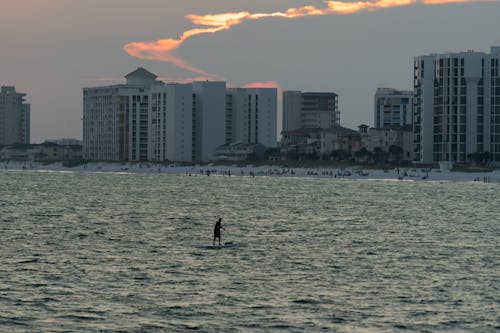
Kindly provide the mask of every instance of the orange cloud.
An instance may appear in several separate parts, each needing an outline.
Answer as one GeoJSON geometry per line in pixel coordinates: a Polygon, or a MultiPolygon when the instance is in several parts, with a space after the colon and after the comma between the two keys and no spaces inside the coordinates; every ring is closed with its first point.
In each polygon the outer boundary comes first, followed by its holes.
{"type": "Polygon", "coordinates": [[[198,77],[182,78],[160,77],[157,78],[158,80],[170,83],[179,83],[183,84],[190,83],[197,81],[214,81],[214,77],[202,76],[196,76],[198,77]]]}
{"type": "Polygon", "coordinates": [[[241,87],[245,88],[277,88],[279,89],[280,87],[277,81],[273,80],[272,81],[256,82],[246,84],[241,87]]]}
{"type": "Polygon", "coordinates": [[[178,67],[205,77],[216,78],[217,76],[187,63],[187,62],[175,55],[175,51],[189,38],[196,35],[215,33],[226,30],[247,20],[257,20],[270,17],[275,17],[292,19],[309,16],[340,15],[345,15],[357,13],[363,11],[371,11],[394,7],[406,6],[414,4],[422,4],[429,5],[459,3],[486,2],[497,1],[496,0],[375,0],[371,1],[357,1],[353,2],[341,1],[326,1],[326,8],[319,8],[315,6],[306,6],[295,8],[289,8],[283,12],[263,13],[252,13],[245,11],[203,15],[189,14],[185,17],[199,27],[188,30],[183,33],[179,39],[161,39],[156,41],[146,42],[133,42],[125,45],[124,50],[130,55],[142,59],[155,60],[167,62],[171,63],[178,67]]]}
{"type": "Polygon", "coordinates": [[[180,68],[182,68],[194,73],[205,76],[214,77],[214,75],[206,72],[198,68],[188,64],[187,62],[172,53],[186,40],[182,38],[178,40],[170,39],[163,39],[152,42],[135,42],[124,45],[124,50],[130,55],[140,59],[155,60],[167,62],[171,63],[180,68]]]}
{"type": "MultiPolygon", "coordinates": [[[[466,3],[479,2],[476,0],[423,0],[422,2],[425,4],[445,4],[462,3],[466,3]]],[[[494,2],[498,0],[496,0],[482,0],[482,2],[494,2]]]]}
{"type": "Polygon", "coordinates": [[[193,23],[199,25],[218,27],[226,27],[228,28],[235,24],[239,24],[245,19],[250,18],[252,14],[248,12],[237,12],[235,13],[209,14],[207,15],[198,15],[192,14],[186,15],[186,18],[190,20],[193,23]]]}
{"type": "Polygon", "coordinates": [[[283,88],[279,85],[278,81],[272,80],[271,81],[257,82],[249,83],[242,86],[244,88],[276,88],[277,90],[277,94],[278,102],[280,103],[282,98],[283,88]]]}

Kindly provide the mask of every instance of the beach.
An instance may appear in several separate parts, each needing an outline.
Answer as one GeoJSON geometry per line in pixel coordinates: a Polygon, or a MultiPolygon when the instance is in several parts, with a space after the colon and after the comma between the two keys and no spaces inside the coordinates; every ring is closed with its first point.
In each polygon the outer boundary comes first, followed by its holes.
{"type": "Polygon", "coordinates": [[[335,168],[296,168],[273,166],[256,166],[250,165],[240,166],[234,165],[230,166],[213,164],[180,166],[175,164],[167,165],[150,162],[92,162],[73,167],[64,166],[61,162],[46,164],[35,162],[1,161],[0,170],[30,170],[42,172],[109,172],[132,173],[180,174],[192,177],[202,176],[245,177],[301,177],[347,179],[376,179],[407,181],[454,181],[471,182],[500,183],[500,170],[494,170],[490,172],[460,172],[445,170],[441,170],[437,168],[420,168],[416,167],[384,169],[364,169],[358,166],[335,168]]]}

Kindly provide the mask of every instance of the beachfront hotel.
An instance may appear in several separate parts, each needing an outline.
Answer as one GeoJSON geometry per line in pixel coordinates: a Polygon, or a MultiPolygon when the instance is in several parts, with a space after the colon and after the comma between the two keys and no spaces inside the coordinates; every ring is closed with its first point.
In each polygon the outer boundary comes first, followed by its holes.
{"type": "Polygon", "coordinates": [[[500,164],[500,75],[499,71],[500,47],[491,47],[491,53],[476,52],[472,51],[419,56],[414,59],[414,147],[417,162],[424,163],[433,163],[443,161],[458,163],[467,162],[471,154],[478,153],[490,153],[494,164],[500,164]]]}
{"type": "Polygon", "coordinates": [[[277,88],[244,88],[228,89],[225,82],[200,81],[187,84],[167,83],[158,80],[156,75],[141,67],[125,76],[127,83],[111,86],[83,88],[83,150],[84,158],[90,160],[125,161],[147,161],[206,162],[215,160],[217,148],[228,143],[261,144],[269,148],[277,146],[277,88]]]}
{"type": "Polygon", "coordinates": [[[402,127],[413,124],[413,91],[398,90],[391,88],[378,88],[375,94],[374,121],[374,128],[380,129],[383,128],[389,128],[395,126],[400,126],[402,127]]]}
{"type": "Polygon", "coordinates": [[[302,128],[333,128],[340,125],[340,114],[338,106],[338,95],[332,92],[312,92],[290,91],[283,91],[283,124],[282,129],[284,132],[296,130],[302,128]]]}
{"type": "Polygon", "coordinates": [[[30,104],[25,103],[25,99],[26,94],[16,92],[15,87],[7,86],[2,86],[0,89],[0,146],[18,144],[30,144],[30,104]]]}

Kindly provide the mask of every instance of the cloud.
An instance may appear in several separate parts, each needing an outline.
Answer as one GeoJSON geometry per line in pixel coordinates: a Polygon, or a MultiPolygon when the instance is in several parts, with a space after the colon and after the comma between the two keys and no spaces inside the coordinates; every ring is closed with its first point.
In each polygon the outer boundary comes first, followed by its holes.
{"type": "Polygon", "coordinates": [[[294,8],[290,8],[282,11],[267,13],[252,13],[247,11],[222,13],[201,15],[193,14],[186,15],[186,18],[199,27],[185,31],[179,39],[163,39],[147,42],[135,42],[129,43],[124,46],[124,50],[131,56],[142,59],[161,61],[171,63],[178,67],[205,77],[213,78],[217,78],[217,76],[188,63],[174,53],[187,39],[193,36],[203,34],[212,34],[223,30],[227,30],[234,26],[248,20],[259,20],[265,18],[274,17],[286,19],[292,19],[310,16],[341,15],[348,15],[357,13],[363,11],[372,11],[394,7],[408,6],[415,4],[431,5],[461,3],[486,2],[497,1],[495,0],[374,0],[372,1],[356,1],[352,2],[342,1],[325,1],[326,7],[319,8],[315,6],[306,6],[294,8]]]}
{"type": "Polygon", "coordinates": [[[195,82],[196,81],[214,81],[214,77],[204,76],[195,76],[197,77],[181,78],[159,77],[158,76],[158,80],[159,80],[170,83],[182,83],[182,84],[195,82]]]}
{"type": "Polygon", "coordinates": [[[258,82],[249,83],[242,86],[244,88],[276,88],[280,89],[279,83],[277,81],[273,80],[270,81],[258,82]]]}

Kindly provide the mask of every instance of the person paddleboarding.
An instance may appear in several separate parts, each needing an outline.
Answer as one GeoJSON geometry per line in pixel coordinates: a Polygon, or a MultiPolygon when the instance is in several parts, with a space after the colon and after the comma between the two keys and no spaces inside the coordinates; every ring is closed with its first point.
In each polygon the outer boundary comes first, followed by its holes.
{"type": "Polygon", "coordinates": [[[218,242],[220,246],[221,244],[221,229],[224,229],[221,224],[222,220],[222,218],[219,218],[217,222],[215,223],[214,230],[214,234],[213,245],[215,245],[215,242],[218,237],[218,242]]]}

